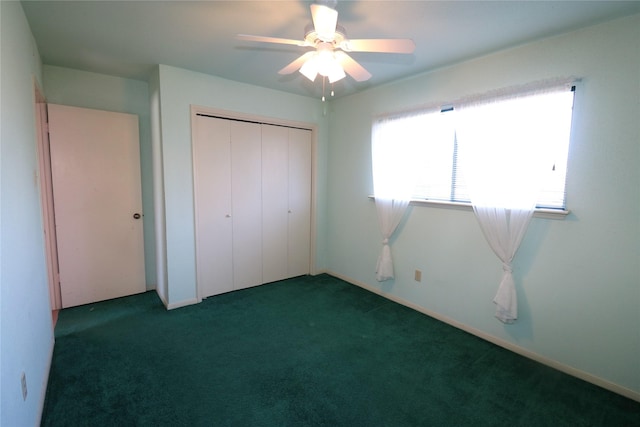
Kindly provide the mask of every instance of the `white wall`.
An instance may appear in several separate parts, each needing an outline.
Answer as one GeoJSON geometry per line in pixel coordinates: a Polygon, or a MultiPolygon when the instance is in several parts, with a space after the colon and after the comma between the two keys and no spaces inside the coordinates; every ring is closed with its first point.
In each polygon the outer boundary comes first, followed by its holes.
{"type": "Polygon", "coordinates": [[[42,214],[40,202],[35,125],[33,78],[37,79],[41,88],[42,78],[40,58],[20,3],[4,1],[0,3],[1,53],[1,111],[0,118],[1,160],[0,305],[0,369],[1,375],[0,426],[33,426],[39,424],[54,341],[45,261],[42,214]],[[28,393],[24,402],[20,385],[22,371],[26,374],[28,393]]]}
{"type": "MultiPolygon", "coordinates": [[[[161,136],[155,140],[161,142],[162,154],[162,172],[165,200],[166,229],[167,289],[166,302],[171,307],[197,302],[196,286],[193,193],[190,106],[196,105],[273,118],[317,124],[319,131],[319,156],[326,152],[326,124],[322,112],[322,104],[320,100],[262,88],[168,66],[160,65],[159,69],[161,136]]],[[[318,206],[325,206],[323,182],[319,182],[318,206]]],[[[324,214],[318,211],[319,235],[325,235],[323,226],[324,214]]],[[[318,257],[315,262],[322,268],[322,258],[318,257]]],[[[316,174],[322,178],[327,175],[321,171],[316,174]]],[[[324,239],[320,239],[318,247],[322,248],[324,239]]],[[[320,168],[327,160],[320,159],[320,168]]]]}
{"type": "Polygon", "coordinates": [[[47,100],[50,103],[134,114],[138,115],[139,121],[140,153],[142,196],[144,219],[144,239],[145,269],[147,289],[152,289],[156,287],[156,276],[154,227],[152,155],[150,125],[149,86],[147,82],[70,69],[56,66],[44,65],[43,70],[44,89],[47,100]]]}
{"type": "Polygon", "coordinates": [[[640,398],[640,215],[640,15],[636,15],[464,62],[331,102],[328,175],[328,269],[346,278],[398,298],[525,351],[576,370],[601,383],[640,398]],[[574,122],[567,181],[568,207],[572,212],[565,220],[534,219],[516,258],[514,265],[520,315],[516,325],[504,325],[495,319],[492,301],[502,273],[501,265],[485,241],[472,212],[453,209],[413,206],[392,246],[397,275],[395,281],[379,284],[375,279],[375,263],[382,243],[373,202],[366,198],[372,192],[370,137],[372,115],[430,103],[451,101],[467,95],[548,78],[578,75],[583,79],[576,92],[574,122]],[[423,270],[422,283],[412,280],[415,268],[423,270]]]}

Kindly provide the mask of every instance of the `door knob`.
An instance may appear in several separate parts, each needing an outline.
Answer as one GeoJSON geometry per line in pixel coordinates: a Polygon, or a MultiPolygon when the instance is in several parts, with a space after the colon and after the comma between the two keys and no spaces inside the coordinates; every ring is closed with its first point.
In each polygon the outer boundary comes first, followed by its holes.
{"type": "Polygon", "coordinates": [[[141,218],[141,214],[137,213],[134,213],[133,216],[134,219],[139,219],[141,218]]]}

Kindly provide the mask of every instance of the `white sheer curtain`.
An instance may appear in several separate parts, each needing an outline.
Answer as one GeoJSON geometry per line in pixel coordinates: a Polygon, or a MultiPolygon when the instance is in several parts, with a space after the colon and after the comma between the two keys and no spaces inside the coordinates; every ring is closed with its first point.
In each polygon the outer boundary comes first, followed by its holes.
{"type": "Polygon", "coordinates": [[[383,238],[381,252],[378,258],[376,269],[376,279],[381,282],[394,278],[394,271],[390,245],[390,240],[403,217],[411,199],[415,186],[420,146],[419,141],[421,132],[418,120],[411,120],[415,115],[404,118],[382,119],[374,122],[372,129],[372,163],[374,195],[378,218],[379,226],[383,238]]]}
{"type": "Polygon", "coordinates": [[[573,100],[566,96],[569,90],[565,83],[540,87],[521,95],[503,96],[497,101],[476,101],[455,106],[456,116],[456,133],[458,141],[460,169],[466,171],[465,177],[474,211],[483,233],[491,248],[502,262],[503,274],[494,302],[496,306],[496,317],[504,323],[514,323],[517,318],[517,298],[512,271],[512,262],[530,223],[545,174],[553,168],[553,151],[557,138],[568,137],[566,114],[572,114],[566,103],[573,100]]]}

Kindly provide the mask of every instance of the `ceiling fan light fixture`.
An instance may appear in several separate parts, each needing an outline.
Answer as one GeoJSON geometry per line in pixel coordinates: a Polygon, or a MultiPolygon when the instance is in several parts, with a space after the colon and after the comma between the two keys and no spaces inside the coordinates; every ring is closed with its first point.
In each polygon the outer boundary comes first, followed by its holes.
{"type": "Polygon", "coordinates": [[[302,66],[299,70],[300,73],[313,82],[315,79],[319,71],[318,61],[317,55],[314,56],[307,60],[302,66]]]}
{"type": "Polygon", "coordinates": [[[330,83],[333,83],[342,79],[346,77],[344,70],[341,65],[336,61],[338,60],[333,59],[333,60],[327,74],[325,75],[327,76],[330,83]]]}
{"type": "Polygon", "coordinates": [[[316,55],[312,58],[318,74],[328,78],[331,83],[339,80],[345,77],[345,73],[340,63],[337,59],[332,45],[329,43],[322,43],[318,45],[316,55]]]}
{"type": "Polygon", "coordinates": [[[316,56],[316,62],[318,65],[318,73],[324,76],[328,76],[332,69],[335,60],[331,51],[318,51],[318,53],[316,56]]]}
{"type": "Polygon", "coordinates": [[[306,61],[298,71],[311,81],[315,81],[318,74],[324,77],[327,77],[330,83],[333,83],[340,80],[346,76],[345,72],[342,66],[335,56],[332,46],[327,43],[323,43],[318,48],[316,52],[308,59],[306,61]]]}

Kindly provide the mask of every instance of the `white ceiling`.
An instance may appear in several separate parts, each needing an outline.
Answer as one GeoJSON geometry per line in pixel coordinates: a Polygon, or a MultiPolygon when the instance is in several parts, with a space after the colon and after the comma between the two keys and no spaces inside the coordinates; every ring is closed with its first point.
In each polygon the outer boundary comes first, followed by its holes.
{"type": "MultiPolygon", "coordinates": [[[[146,80],[156,64],[165,64],[251,84],[307,96],[319,96],[321,88],[320,78],[313,84],[298,73],[283,77],[276,72],[309,49],[295,46],[254,43],[236,40],[235,36],[240,33],[302,40],[305,27],[311,20],[308,1],[26,1],[22,0],[23,7],[44,63],[59,66],[136,79],[146,80]]],[[[339,22],[351,38],[412,38],[416,44],[415,53],[410,55],[395,54],[351,53],[352,57],[374,75],[368,82],[358,83],[349,77],[335,84],[336,96],[341,96],[384,83],[513,46],[623,16],[640,13],[640,1],[383,1],[338,1],[339,22]]]]}

